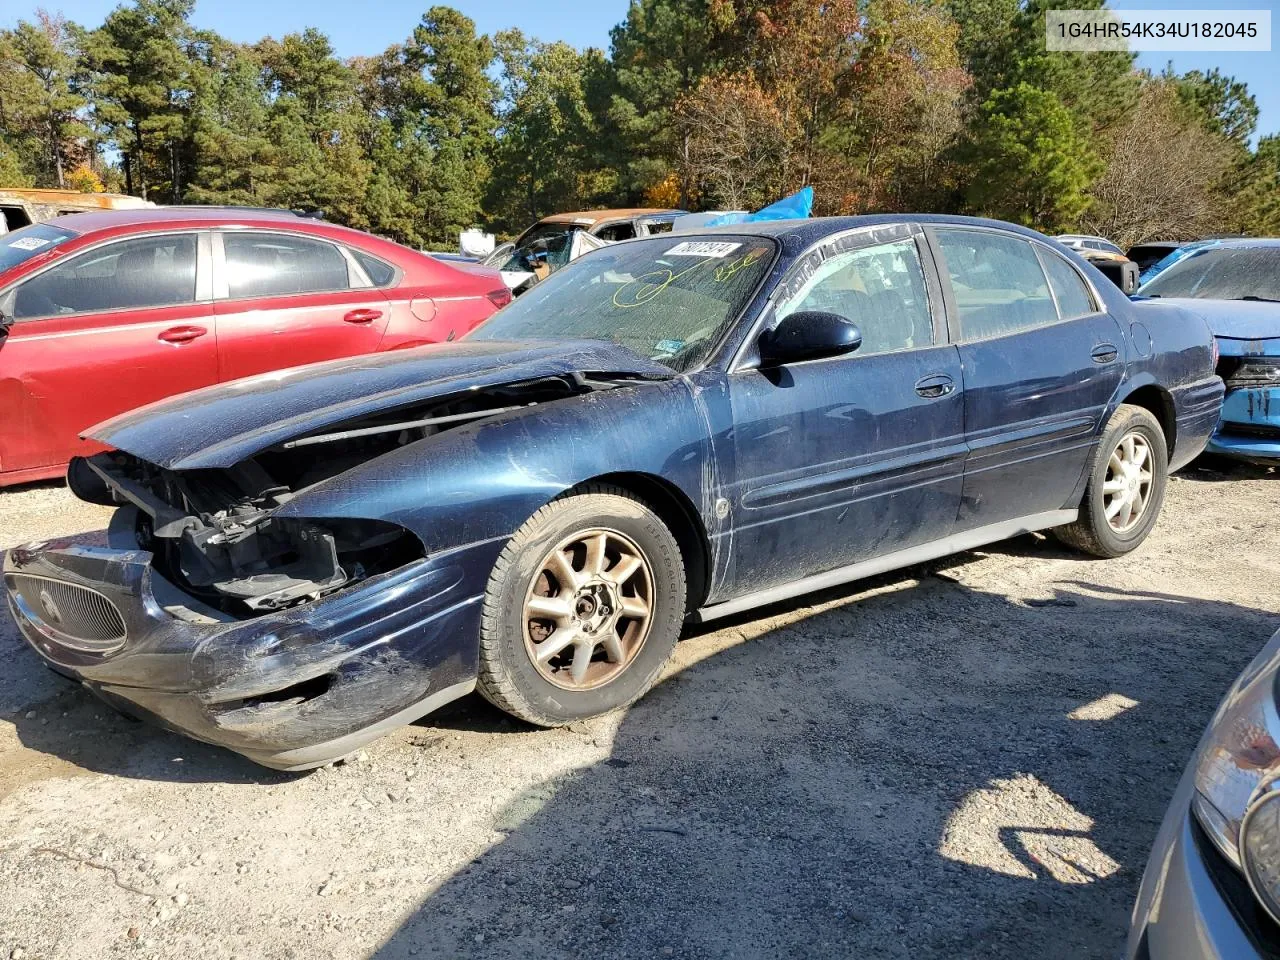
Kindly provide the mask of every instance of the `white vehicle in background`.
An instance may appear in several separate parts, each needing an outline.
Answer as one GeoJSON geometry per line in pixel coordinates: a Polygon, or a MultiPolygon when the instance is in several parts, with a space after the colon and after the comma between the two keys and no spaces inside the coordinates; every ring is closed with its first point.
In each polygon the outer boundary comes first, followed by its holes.
{"type": "Polygon", "coordinates": [[[1098,251],[1118,255],[1123,258],[1124,250],[1116,244],[1102,237],[1093,235],[1085,235],[1067,234],[1054,237],[1057,241],[1083,254],[1090,251],[1098,251]]]}

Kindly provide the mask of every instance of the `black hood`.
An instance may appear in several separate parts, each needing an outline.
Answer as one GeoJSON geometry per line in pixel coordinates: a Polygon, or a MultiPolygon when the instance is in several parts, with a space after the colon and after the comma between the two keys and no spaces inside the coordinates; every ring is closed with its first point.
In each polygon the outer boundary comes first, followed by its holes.
{"type": "Polygon", "coordinates": [[[617,345],[594,341],[466,341],[357,357],[280,370],[168,398],[100,423],[82,434],[167,469],[227,468],[285,440],[377,412],[480,388],[578,372],[668,378],[673,371],[617,345]]]}

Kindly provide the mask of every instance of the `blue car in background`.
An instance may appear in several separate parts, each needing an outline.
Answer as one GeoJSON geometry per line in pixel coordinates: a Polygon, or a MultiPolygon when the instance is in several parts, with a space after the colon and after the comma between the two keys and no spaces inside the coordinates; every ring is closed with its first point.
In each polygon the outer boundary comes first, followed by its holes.
{"type": "Polygon", "coordinates": [[[1280,239],[1209,240],[1177,252],[1183,255],[1140,288],[1136,296],[1174,302],[1201,315],[1215,335],[1220,356],[1217,369],[1227,388],[1221,420],[1207,451],[1268,465],[1280,461],[1280,239]]]}

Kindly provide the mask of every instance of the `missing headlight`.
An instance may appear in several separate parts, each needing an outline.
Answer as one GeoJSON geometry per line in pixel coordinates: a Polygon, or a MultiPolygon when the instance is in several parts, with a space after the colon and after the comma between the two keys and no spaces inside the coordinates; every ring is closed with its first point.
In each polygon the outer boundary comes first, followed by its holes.
{"type": "MultiPolygon", "coordinates": [[[[294,519],[269,516],[251,524],[185,530],[177,540],[152,538],[145,546],[154,550],[161,572],[201,598],[228,613],[256,615],[307,603],[373,576],[404,565],[425,555],[421,542],[405,529],[387,522],[362,519],[294,519]]],[[[148,539],[145,520],[139,530],[140,542],[148,539]]]]}

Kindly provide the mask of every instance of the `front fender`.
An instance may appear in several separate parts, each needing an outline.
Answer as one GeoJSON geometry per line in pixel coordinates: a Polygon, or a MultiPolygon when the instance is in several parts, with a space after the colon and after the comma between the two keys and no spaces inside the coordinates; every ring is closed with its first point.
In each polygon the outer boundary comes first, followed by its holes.
{"type": "Polygon", "coordinates": [[[405,446],[306,489],[277,512],[281,517],[357,517],[390,521],[411,530],[430,552],[512,534],[538,509],[568,489],[598,476],[629,471],[657,476],[678,488],[698,511],[709,534],[717,527],[714,504],[719,486],[709,421],[708,397],[723,399],[723,391],[706,390],[685,377],[664,381],[639,383],[569,398],[460,427],[405,446]]]}

